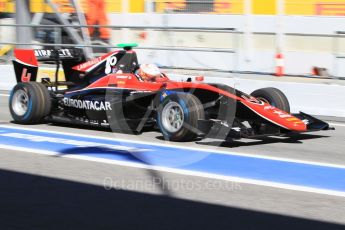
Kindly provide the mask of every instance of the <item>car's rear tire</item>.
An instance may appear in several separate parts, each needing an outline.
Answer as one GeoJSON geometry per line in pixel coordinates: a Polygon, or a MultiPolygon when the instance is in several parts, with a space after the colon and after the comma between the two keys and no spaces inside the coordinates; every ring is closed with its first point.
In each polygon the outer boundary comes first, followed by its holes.
{"type": "Polygon", "coordinates": [[[15,122],[21,124],[33,124],[42,122],[44,118],[50,114],[52,105],[51,98],[49,93],[47,89],[42,83],[34,82],[25,82],[23,83],[18,83],[13,89],[10,96],[9,103],[9,107],[11,115],[15,122]]]}
{"type": "Polygon", "coordinates": [[[264,88],[256,90],[250,94],[252,96],[277,108],[286,112],[290,113],[290,107],[289,102],[287,98],[283,92],[276,88],[271,87],[267,88],[264,88]]]}
{"type": "Polygon", "coordinates": [[[182,142],[185,141],[191,141],[195,140],[198,136],[198,132],[197,127],[199,119],[205,119],[204,110],[202,104],[199,99],[195,96],[191,94],[183,93],[170,94],[172,95],[167,96],[158,108],[157,123],[165,139],[165,140],[182,142]]]}

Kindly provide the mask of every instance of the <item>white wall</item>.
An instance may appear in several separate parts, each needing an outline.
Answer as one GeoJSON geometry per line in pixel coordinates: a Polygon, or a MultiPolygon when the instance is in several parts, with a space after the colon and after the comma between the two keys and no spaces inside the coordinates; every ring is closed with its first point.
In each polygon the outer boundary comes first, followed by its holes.
{"type": "MultiPolygon", "coordinates": [[[[205,82],[223,83],[249,94],[255,90],[261,88],[270,87],[274,87],[282,90],[287,97],[290,103],[292,113],[297,113],[301,111],[309,114],[316,115],[332,116],[341,117],[345,117],[345,85],[327,84],[321,83],[317,84],[306,82],[276,81],[264,80],[260,79],[260,75],[258,80],[238,77],[229,78],[219,77],[205,77],[205,82]]],[[[182,76],[174,76],[170,78],[177,80],[181,80],[182,76]]]]}
{"type": "Polygon", "coordinates": [[[1,74],[0,81],[0,90],[5,90],[7,91],[12,89],[16,83],[16,79],[13,67],[11,66],[13,65],[0,65],[0,76],[1,74]]]}

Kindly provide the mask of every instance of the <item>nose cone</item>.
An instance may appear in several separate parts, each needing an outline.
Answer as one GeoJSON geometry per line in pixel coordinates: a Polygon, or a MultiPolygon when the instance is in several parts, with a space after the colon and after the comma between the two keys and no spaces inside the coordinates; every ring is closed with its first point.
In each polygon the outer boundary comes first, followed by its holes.
{"type": "Polygon", "coordinates": [[[241,102],[246,105],[249,108],[255,113],[266,120],[276,125],[291,131],[302,132],[308,131],[307,130],[307,125],[300,119],[288,113],[268,104],[262,102],[258,104],[259,103],[257,103],[244,100],[241,102]]]}
{"type": "Polygon", "coordinates": [[[294,121],[292,125],[291,130],[300,132],[304,132],[307,131],[307,125],[302,121],[297,118],[296,119],[300,120],[298,121],[294,121]]]}

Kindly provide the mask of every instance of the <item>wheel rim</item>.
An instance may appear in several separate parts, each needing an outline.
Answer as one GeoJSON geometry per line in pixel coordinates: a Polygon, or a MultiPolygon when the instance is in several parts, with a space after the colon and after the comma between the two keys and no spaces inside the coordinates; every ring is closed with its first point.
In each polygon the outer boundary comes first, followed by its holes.
{"type": "Polygon", "coordinates": [[[14,93],[12,101],[12,108],[15,114],[19,116],[23,116],[27,111],[28,110],[29,98],[28,94],[23,90],[18,90],[14,93]]]}
{"type": "Polygon", "coordinates": [[[165,130],[166,130],[172,133],[179,131],[182,128],[184,120],[184,115],[182,107],[177,103],[172,101],[173,102],[169,102],[163,109],[162,114],[162,124],[165,130]]]}

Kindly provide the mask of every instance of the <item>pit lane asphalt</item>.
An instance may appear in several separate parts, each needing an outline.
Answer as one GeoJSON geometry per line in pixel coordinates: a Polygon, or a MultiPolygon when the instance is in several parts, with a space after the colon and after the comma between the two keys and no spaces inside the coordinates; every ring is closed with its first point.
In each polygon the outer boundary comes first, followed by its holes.
{"type": "MultiPolygon", "coordinates": [[[[278,215],[285,218],[293,223],[297,223],[301,220],[305,220],[315,228],[321,228],[323,222],[342,224],[329,226],[326,228],[338,228],[345,224],[345,198],[306,192],[301,192],[255,185],[234,183],[192,176],[181,175],[146,169],[141,169],[73,159],[59,158],[23,152],[2,149],[0,156],[0,169],[6,172],[17,172],[25,174],[70,181],[82,184],[88,184],[103,187],[104,178],[121,178],[122,184],[118,185],[126,191],[132,191],[147,194],[161,195],[179,200],[190,200],[200,203],[205,203],[234,209],[237,214],[239,210],[258,213],[266,217],[272,215],[278,215]],[[133,182],[141,181],[152,182],[153,178],[159,178],[159,183],[154,183],[154,186],[133,186],[133,182]],[[198,181],[199,185],[195,188],[187,189],[183,185],[198,181]],[[205,186],[210,181],[218,181],[217,186],[212,188],[205,186]],[[181,186],[164,186],[174,181],[181,186]]],[[[271,138],[264,140],[243,140],[230,144],[212,140],[207,140],[196,143],[176,143],[176,145],[207,149],[215,149],[225,151],[277,157],[289,159],[345,165],[345,128],[344,123],[337,122],[335,126],[336,130],[301,135],[296,138],[271,138]]],[[[158,132],[147,132],[141,135],[129,135],[96,130],[83,129],[42,124],[33,126],[25,126],[37,129],[89,135],[100,137],[112,137],[158,143],[165,143],[158,132]]],[[[10,117],[7,103],[8,97],[0,95],[0,124],[19,127],[10,123],[10,117]]],[[[257,229],[265,226],[269,227],[275,217],[270,218],[258,219],[253,218],[253,226],[257,229]]],[[[248,221],[245,217],[232,219],[230,216],[228,222],[221,220],[224,224],[242,226],[248,221]]],[[[209,214],[209,219],[216,218],[213,214],[209,214]]],[[[43,208],[50,205],[48,200],[43,208]]],[[[43,187],[42,193],[48,188],[43,187]]],[[[30,185],[35,187],[35,181],[30,185]]],[[[11,215],[11,211],[6,214],[11,215]]],[[[204,222],[199,220],[199,224],[204,222]]]]}

